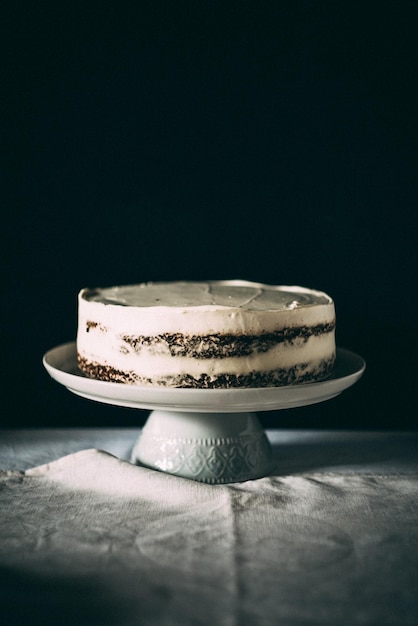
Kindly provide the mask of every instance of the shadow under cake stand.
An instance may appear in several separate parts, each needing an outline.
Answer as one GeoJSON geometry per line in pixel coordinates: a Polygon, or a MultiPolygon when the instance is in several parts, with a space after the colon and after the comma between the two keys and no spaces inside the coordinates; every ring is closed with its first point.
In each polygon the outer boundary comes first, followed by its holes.
{"type": "Polygon", "coordinates": [[[106,404],[152,410],[133,449],[131,462],[175,475],[208,483],[227,483],[259,478],[268,474],[273,470],[272,451],[268,440],[255,412],[294,408],[318,403],[335,397],[359,380],[365,369],[365,361],[355,353],[339,348],[332,377],[325,381],[281,387],[218,389],[196,389],[144,387],[92,379],[85,376],[78,367],[75,341],[58,346],[45,354],[43,360],[44,366],[52,378],[77,395],[106,404]]]}

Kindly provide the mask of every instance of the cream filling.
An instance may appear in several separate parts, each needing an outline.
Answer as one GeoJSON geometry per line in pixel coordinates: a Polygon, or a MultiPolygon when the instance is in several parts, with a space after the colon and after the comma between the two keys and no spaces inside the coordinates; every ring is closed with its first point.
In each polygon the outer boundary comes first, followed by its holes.
{"type": "MultiPolygon", "coordinates": [[[[297,364],[304,363],[308,364],[307,372],[317,368],[321,360],[331,358],[335,353],[335,334],[331,332],[323,335],[312,336],[306,341],[301,340],[292,344],[280,343],[264,353],[254,353],[248,356],[230,357],[219,359],[202,359],[186,357],[173,357],[168,354],[156,354],[152,348],[143,347],[139,353],[130,348],[127,352],[121,352],[121,341],[109,338],[106,333],[91,333],[91,338],[78,348],[80,355],[90,361],[109,366],[120,371],[131,372],[142,378],[156,378],[188,374],[192,376],[199,377],[202,373],[215,377],[226,373],[239,375],[254,371],[265,372],[282,368],[289,368],[297,364]],[[104,354],[109,355],[105,360],[104,354]]],[[[123,349],[128,348],[124,342],[123,349]]]]}

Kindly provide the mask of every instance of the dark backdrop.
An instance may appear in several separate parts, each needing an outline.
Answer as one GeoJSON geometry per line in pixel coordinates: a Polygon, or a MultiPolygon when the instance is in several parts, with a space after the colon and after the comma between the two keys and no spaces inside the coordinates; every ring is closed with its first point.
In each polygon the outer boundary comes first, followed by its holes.
{"type": "Polygon", "coordinates": [[[327,291],[337,302],[338,344],[362,354],[369,365],[362,381],[338,398],[314,407],[260,415],[267,426],[362,428],[414,428],[414,390],[417,371],[416,210],[416,2],[269,1],[201,1],[152,2],[6,3],[2,5],[4,147],[2,224],[2,363],[3,426],[120,425],[141,424],[147,412],[99,405],[72,395],[49,378],[41,364],[43,352],[76,336],[77,292],[83,287],[158,280],[239,278],[277,284],[298,284],[327,291]]]}

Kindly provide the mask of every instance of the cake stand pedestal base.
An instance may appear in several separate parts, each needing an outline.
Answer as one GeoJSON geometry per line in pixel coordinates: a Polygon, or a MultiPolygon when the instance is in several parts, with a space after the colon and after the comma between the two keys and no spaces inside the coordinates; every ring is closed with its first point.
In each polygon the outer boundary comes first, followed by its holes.
{"type": "Polygon", "coordinates": [[[216,484],[243,481],[262,477],[272,471],[273,466],[271,446],[255,413],[206,413],[154,410],[150,415],[134,447],[131,459],[133,463],[179,476],[202,482],[216,484]]]}

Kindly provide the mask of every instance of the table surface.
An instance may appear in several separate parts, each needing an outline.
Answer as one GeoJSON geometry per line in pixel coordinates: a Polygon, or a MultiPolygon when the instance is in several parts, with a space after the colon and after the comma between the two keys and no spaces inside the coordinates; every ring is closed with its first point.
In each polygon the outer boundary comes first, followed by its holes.
{"type": "Polygon", "coordinates": [[[274,452],[275,469],[268,477],[231,485],[208,485],[135,466],[127,462],[140,430],[129,428],[0,430],[0,607],[0,622],[10,624],[97,624],[174,626],[239,625],[283,626],[334,625],[417,625],[418,621],[418,432],[266,431],[274,452]]]}

